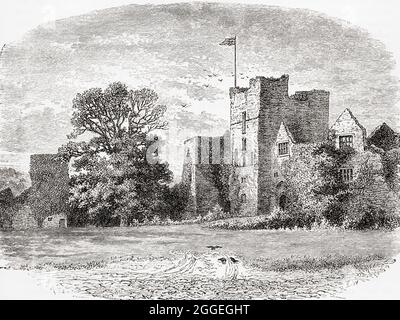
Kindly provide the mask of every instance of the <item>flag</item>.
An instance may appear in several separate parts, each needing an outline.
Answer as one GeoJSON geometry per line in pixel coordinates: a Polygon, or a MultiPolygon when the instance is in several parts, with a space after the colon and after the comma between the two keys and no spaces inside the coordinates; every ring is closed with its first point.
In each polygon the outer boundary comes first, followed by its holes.
{"type": "Polygon", "coordinates": [[[236,37],[230,37],[232,38],[227,38],[222,42],[219,44],[222,45],[232,46],[236,44],[236,37]]]}

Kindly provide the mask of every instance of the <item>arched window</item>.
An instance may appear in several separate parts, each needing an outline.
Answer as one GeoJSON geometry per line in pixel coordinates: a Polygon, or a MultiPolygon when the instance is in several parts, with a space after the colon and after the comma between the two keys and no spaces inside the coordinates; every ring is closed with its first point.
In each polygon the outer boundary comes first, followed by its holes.
{"type": "Polygon", "coordinates": [[[244,203],[246,202],[246,194],[242,194],[241,197],[241,202],[244,203]]]}
{"type": "Polygon", "coordinates": [[[234,152],[234,164],[237,165],[238,165],[238,149],[235,149],[234,152]]]}
{"type": "Polygon", "coordinates": [[[287,199],[286,195],[281,195],[279,199],[279,206],[281,210],[285,210],[287,203],[287,199]]]}

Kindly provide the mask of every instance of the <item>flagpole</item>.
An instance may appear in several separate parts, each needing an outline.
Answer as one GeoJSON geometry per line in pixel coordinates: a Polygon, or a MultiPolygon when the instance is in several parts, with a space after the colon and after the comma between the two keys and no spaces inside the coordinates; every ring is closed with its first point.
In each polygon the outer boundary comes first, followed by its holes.
{"type": "Polygon", "coordinates": [[[236,89],[237,85],[237,49],[236,44],[237,46],[237,39],[235,34],[234,51],[234,86],[236,89]]]}

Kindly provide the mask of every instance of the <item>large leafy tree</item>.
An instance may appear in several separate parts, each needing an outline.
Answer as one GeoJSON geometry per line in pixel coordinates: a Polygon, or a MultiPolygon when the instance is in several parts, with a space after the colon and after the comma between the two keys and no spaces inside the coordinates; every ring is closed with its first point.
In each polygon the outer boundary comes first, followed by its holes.
{"type": "Polygon", "coordinates": [[[127,85],[117,82],[111,84],[104,90],[97,88],[91,89],[77,95],[73,101],[73,109],[72,122],[74,130],[69,137],[70,141],[59,149],[60,156],[68,159],[74,158],[74,168],[76,173],[72,178],[72,190],[70,200],[74,214],[71,220],[75,223],[92,223],[104,226],[128,222],[133,219],[143,219],[163,211],[162,197],[173,176],[166,163],[159,163],[155,147],[156,139],[153,135],[154,131],[165,129],[167,124],[164,120],[165,106],[157,104],[158,96],[152,89],[128,90],[127,85]],[[80,141],[76,141],[78,137],[82,137],[80,141]]]}

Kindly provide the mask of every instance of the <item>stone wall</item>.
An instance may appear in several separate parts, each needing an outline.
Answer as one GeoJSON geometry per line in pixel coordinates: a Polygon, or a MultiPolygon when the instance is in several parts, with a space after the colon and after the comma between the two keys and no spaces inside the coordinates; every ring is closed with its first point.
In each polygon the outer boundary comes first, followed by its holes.
{"type": "Polygon", "coordinates": [[[20,205],[22,206],[18,206],[18,208],[15,212],[12,217],[12,229],[15,230],[25,230],[38,228],[38,223],[36,219],[34,214],[31,209],[30,206],[26,205],[20,205]]]}
{"type": "Polygon", "coordinates": [[[272,211],[274,203],[274,187],[272,178],[273,154],[273,150],[281,123],[286,121],[285,114],[290,111],[288,107],[288,76],[286,75],[279,78],[260,78],[261,87],[260,100],[259,125],[258,139],[259,147],[258,153],[259,157],[258,182],[258,214],[268,214],[272,211]]]}
{"type": "Polygon", "coordinates": [[[54,154],[36,154],[31,156],[30,173],[32,184],[26,203],[31,207],[32,211],[40,227],[46,217],[59,214],[64,215],[68,213],[69,209],[68,203],[69,191],[69,179],[68,162],[58,159],[54,154]]]}
{"type": "Polygon", "coordinates": [[[235,216],[252,216],[257,214],[258,194],[258,182],[257,184],[258,174],[257,169],[253,166],[249,166],[245,167],[234,167],[234,172],[230,180],[230,194],[231,210],[231,214],[235,216]]]}
{"type": "Polygon", "coordinates": [[[198,136],[189,139],[184,142],[184,164],[222,164],[224,163],[229,164],[231,159],[230,150],[230,133],[225,134],[227,135],[214,137],[198,136]]]}
{"type": "Polygon", "coordinates": [[[296,143],[313,143],[325,141],[328,137],[329,123],[329,92],[322,90],[313,90],[309,91],[299,91],[297,92],[289,98],[289,113],[285,112],[285,115],[287,119],[287,124],[291,132],[296,138],[296,143]]]}
{"type": "Polygon", "coordinates": [[[229,133],[224,136],[218,137],[209,137],[199,136],[186,140],[184,144],[184,163],[182,177],[182,182],[189,187],[190,194],[186,211],[187,218],[206,214],[217,206],[224,208],[228,207],[226,203],[227,199],[223,199],[221,188],[226,187],[227,182],[218,181],[222,169],[230,167],[231,156],[230,149],[230,137],[229,133]]]}
{"type": "Polygon", "coordinates": [[[52,215],[45,218],[43,221],[42,227],[45,229],[64,228],[68,227],[67,226],[67,215],[65,214],[55,214],[57,215],[52,215]]]}
{"type": "Polygon", "coordinates": [[[217,207],[224,209],[230,206],[226,203],[229,201],[229,177],[223,177],[222,171],[227,170],[225,171],[229,172],[231,165],[215,164],[185,164],[183,172],[183,183],[189,187],[190,193],[186,210],[186,217],[196,217],[200,215],[203,216],[217,207]],[[225,188],[228,188],[227,193],[225,188]]]}

